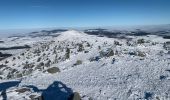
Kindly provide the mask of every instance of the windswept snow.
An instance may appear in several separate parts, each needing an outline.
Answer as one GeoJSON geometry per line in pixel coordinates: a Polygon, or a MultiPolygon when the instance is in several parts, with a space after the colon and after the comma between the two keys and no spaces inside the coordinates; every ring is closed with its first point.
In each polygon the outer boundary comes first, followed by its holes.
{"type": "MultiPolygon", "coordinates": [[[[15,55],[4,60],[0,61],[0,70],[1,74],[0,87],[5,82],[16,81],[20,82],[16,85],[5,89],[7,98],[13,100],[29,100],[31,95],[42,95],[48,100],[56,100],[56,98],[63,100],[67,98],[71,93],[76,92],[80,93],[82,100],[143,100],[147,99],[160,100],[170,100],[170,58],[167,50],[164,46],[166,42],[170,41],[169,39],[164,39],[161,37],[153,35],[141,36],[128,36],[123,39],[102,37],[98,37],[94,35],[88,35],[82,32],[71,30],[70,31],[62,32],[60,36],[53,38],[49,38],[49,40],[44,42],[38,42],[32,46],[32,48],[15,55]],[[48,69],[53,67],[56,67],[60,69],[60,71],[56,73],[52,74],[47,71],[48,69]],[[31,89],[27,91],[19,94],[16,90],[24,88],[31,89]],[[58,90],[58,94],[54,93],[58,90]],[[16,56],[16,59],[12,58],[16,56]],[[62,88],[60,90],[60,84],[62,88]],[[40,63],[43,62],[44,64],[40,63]],[[12,73],[10,72],[15,71],[12,73]]],[[[0,98],[3,99],[3,95],[0,98]]]]}

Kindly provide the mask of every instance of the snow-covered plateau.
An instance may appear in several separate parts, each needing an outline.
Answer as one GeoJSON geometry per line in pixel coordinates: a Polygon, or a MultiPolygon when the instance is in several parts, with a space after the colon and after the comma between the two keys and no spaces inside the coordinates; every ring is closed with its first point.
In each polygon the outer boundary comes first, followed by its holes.
{"type": "Polygon", "coordinates": [[[105,100],[170,100],[170,39],[166,39],[160,36],[151,34],[138,36],[134,35],[126,35],[122,38],[109,38],[105,36],[100,36],[87,34],[81,31],[69,30],[59,34],[61,35],[54,37],[36,37],[33,39],[29,37],[17,38],[3,38],[2,41],[12,41],[9,39],[14,39],[12,42],[0,43],[0,47],[9,47],[21,45],[29,45],[30,48],[10,50],[6,52],[1,49],[0,53],[8,53],[12,52],[12,55],[0,61],[0,99],[5,100],[81,100],[105,100]]]}

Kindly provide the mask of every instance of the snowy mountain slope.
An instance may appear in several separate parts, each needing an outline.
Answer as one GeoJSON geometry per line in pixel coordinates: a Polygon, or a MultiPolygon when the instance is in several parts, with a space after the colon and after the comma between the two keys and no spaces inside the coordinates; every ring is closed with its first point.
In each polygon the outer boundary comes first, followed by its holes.
{"type": "Polygon", "coordinates": [[[31,95],[43,95],[46,100],[66,99],[73,92],[79,92],[82,99],[107,100],[128,100],[151,99],[158,100],[165,99],[165,100],[169,98],[170,90],[170,61],[168,51],[168,49],[165,49],[166,45],[170,45],[165,43],[170,40],[161,38],[161,37],[153,35],[143,36],[128,36],[124,39],[111,38],[103,37],[99,37],[92,35],[88,35],[82,32],[72,30],[64,32],[59,36],[51,39],[51,40],[35,44],[29,49],[19,54],[12,57],[6,59],[0,62],[1,67],[0,68],[1,76],[0,86],[5,82],[9,82],[13,80],[19,81],[18,85],[13,85],[6,89],[6,93],[7,97],[16,100],[21,99],[25,100],[29,100],[31,95]],[[26,88],[24,92],[21,93],[16,90],[26,88]],[[55,69],[50,70],[52,68],[59,68],[55,69]],[[59,88],[61,84],[62,89],[59,88]],[[57,96],[56,91],[58,94],[57,96]]]}

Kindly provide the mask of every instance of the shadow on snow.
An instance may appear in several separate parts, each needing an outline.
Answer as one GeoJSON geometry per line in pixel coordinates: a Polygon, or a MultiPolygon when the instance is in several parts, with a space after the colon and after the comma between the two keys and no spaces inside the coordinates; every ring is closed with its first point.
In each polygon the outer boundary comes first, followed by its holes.
{"type": "Polygon", "coordinates": [[[0,89],[1,95],[0,96],[2,96],[3,100],[7,100],[6,90],[11,87],[18,86],[21,81],[12,81],[8,82],[0,83],[0,89]]]}
{"type": "Polygon", "coordinates": [[[41,92],[42,94],[43,99],[46,100],[68,100],[69,96],[73,93],[72,89],[67,87],[66,85],[59,81],[56,81],[54,82],[50,85],[49,85],[47,89],[39,89],[36,87],[32,85],[26,86],[27,87],[32,88],[34,92],[41,92]]]}
{"type": "MultiPolygon", "coordinates": [[[[50,85],[46,88],[48,89],[39,89],[35,86],[32,85],[24,86],[30,88],[35,92],[38,92],[42,93],[43,100],[69,100],[70,95],[74,93],[73,92],[72,89],[67,87],[66,85],[59,81],[56,81],[54,82],[50,85]]],[[[11,87],[13,87],[18,86],[21,81],[12,81],[8,82],[0,83],[0,90],[1,94],[0,96],[2,96],[3,100],[7,100],[6,90],[11,87]]]]}

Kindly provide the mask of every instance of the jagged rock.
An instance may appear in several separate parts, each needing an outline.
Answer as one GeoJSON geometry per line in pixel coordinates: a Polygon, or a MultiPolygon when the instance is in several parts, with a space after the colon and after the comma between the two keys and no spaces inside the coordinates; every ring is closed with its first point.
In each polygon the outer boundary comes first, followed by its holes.
{"type": "Polygon", "coordinates": [[[144,57],[146,56],[145,52],[138,51],[137,54],[137,56],[144,57]]]}
{"type": "Polygon", "coordinates": [[[22,73],[20,73],[15,76],[18,78],[22,77],[22,73]]]}
{"type": "Polygon", "coordinates": [[[24,69],[33,68],[35,66],[34,63],[29,63],[31,64],[26,63],[23,68],[24,69]]]}
{"type": "Polygon", "coordinates": [[[110,48],[104,51],[100,51],[99,53],[101,58],[102,57],[109,57],[114,55],[114,51],[110,48]]]}
{"type": "Polygon", "coordinates": [[[142,44],[146,42],[145,41],[144,39],[138,39],[137,42],[138,44],[142,44]]]}
{"type": "Polygon", "coordinates": [[[41,57],[40,56],[37,60],[37,62],[40,62],[41,61],[41,57]]]}
{"type": "Polygon", "coordinates": [[[7,79],[13,78],[13,76],[10,72],[9,74],[8,72],[7,79]]]}
{"type": "Polygon", "coordinates": [[[117,41],[114,41],[114,44],[120,46],[122,45],[117,41]]]}
{"type": "Polygon", "coordinates": [[[50,67],[51,60],[48,60],[46,64],[45,62],[45,65],[46,67],[50,67]]]}
{"type": "Polygon", "coordinates": [[[32,73],[33,71],[33,69],[27,69],[29,70],[24,70],[23,73],[24,75],[28,75],[32,73]]]}
{"type": "Polygon", "coordinates": [[[163,46],[165,48],[163,49],[170,50],[170,41],[166,42],[165,42],[163,46]]]}
{"type": "Polygon", "coordinates": [[[112,49],[108,52],[107,57],[113,56],[114,55],[114,51],[112,49]]]}
{"type": "Polygon", "coordinates": [[[80,52],[84,50],[83,44],[78,44],[78,50],[76,51],[80,52]]]}
{"type": "Polygon", "coordinates": [[[42,62],[40,62],[36,67],[35,69],[39,69],[39,70],[43,69],[43,68],[45,64],[42,62]]]}

